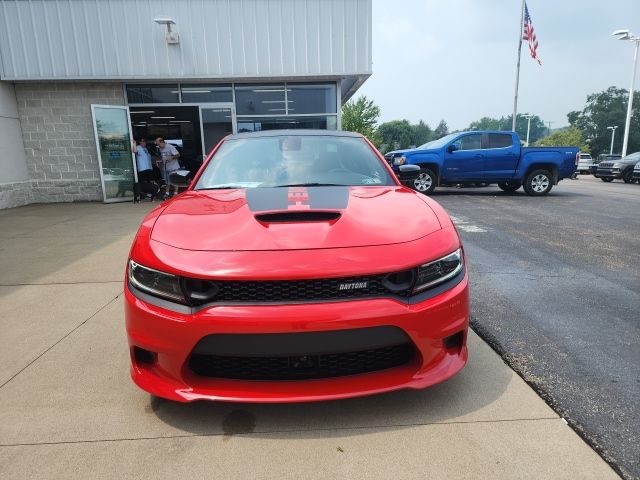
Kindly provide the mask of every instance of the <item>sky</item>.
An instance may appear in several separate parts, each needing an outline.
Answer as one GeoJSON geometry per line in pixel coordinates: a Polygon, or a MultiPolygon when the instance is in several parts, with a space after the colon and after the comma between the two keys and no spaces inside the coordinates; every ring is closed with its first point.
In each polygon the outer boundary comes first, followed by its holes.
{"type": "MultiPolygon", "coordinates": [[[[365,95],[381,108],[381,122],[405,118],[413,123],[423,120],[433,128],[444,118],[451,130],[463,129],[483,116],[498,117],[512,114],[515,83],[521,0],[373,0],[372,38],[373,74],[354,96],[365,95]]],[[[617,40],[610,35],[614,30],[628,29],[640,36],[640,0],[526,0],[539,43],[538,54],[543,63],[541,67],[530,57],[526,40],[522,48],[518,112],[537,114],[554,129],[568,124],[566,113],[584,108],[587,95],[604,90],[610,86],[628,89],[631,83],[634,42],[617,40]]],[[[636,92],[640,87],[640,72],[636,76],[636,92]]]]}

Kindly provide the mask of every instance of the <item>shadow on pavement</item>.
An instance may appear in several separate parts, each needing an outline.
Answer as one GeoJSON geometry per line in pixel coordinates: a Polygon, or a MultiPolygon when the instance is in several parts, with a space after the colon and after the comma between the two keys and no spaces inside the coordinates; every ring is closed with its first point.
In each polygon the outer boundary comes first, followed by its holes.
{"type": "Polygon", "coordinates": [[[405,390],[373,396],[326,402],[286,404],[219,403],[211,402],[179,403],[152,397],[147,412],[152,412],[161,420],[173,427],[196,435],[217,435],[262,434],[269,433],[269,437],[277,438],[281,436],[291,437],[292,433],[299,438],[323,438],[335,436],[354,435],[391,428],[396,429],[417,425],[488,419],[497,412],[504,413],[499,401],[514,375],[487,347],[476,341],[482,352],[474,344],[471,351],[474,357],[460,374],[443,383],[421,391],[405,390]],[[486,369],[494,362],[500,362],[501,368],[486,369]]]}
{"type": "Polygon", "coordinates": [[[516,197],[529,198],[539,200],[543,198],[566,197],[585,197],[589,195],[573,191],[566,191],[559,190],[556,186],[547,196],[539,197],[530,197],[521,189],[515,192],[505,192],[499,189],[493,189],[489,187],[483,188],[479,188],[475,187],[471,188],[459,188],[445,187],[439,188],[429,195],[431,197],[436,198],[440,196],[450,196],[463,195],[483,197],[516,197]]]}

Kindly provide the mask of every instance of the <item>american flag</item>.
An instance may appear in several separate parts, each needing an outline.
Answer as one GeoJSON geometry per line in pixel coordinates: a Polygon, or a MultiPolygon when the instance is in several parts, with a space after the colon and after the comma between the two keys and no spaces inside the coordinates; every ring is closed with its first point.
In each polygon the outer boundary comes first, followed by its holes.
{"type": "Polygon", "coordinates": [[[542,63],[540,59],[537,54],[538,43],[537,39],[532,22],[527,6],[525,1],[525,12],[523,28],[523,39],[528,41],[531,57],[535,60],[541,65],[542,63]]]}

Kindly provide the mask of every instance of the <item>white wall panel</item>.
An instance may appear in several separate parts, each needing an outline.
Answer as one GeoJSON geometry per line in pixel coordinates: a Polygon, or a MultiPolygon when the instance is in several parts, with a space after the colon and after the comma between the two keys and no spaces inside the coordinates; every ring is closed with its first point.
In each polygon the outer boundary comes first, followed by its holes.
{"type": "Polygon", "coordinates": [[[0,70],[2,80],[91,79],[126,79],[225,78],[313,76],[338,77],[348,75],[367,75],[371,73],[371,0],[2,0],[0,4],[0,70]],[[174,19],[180,36],[180,45],[168,45],[165,40],[165,27],[154,23],[153,18],[165,16],[174,19]]]}

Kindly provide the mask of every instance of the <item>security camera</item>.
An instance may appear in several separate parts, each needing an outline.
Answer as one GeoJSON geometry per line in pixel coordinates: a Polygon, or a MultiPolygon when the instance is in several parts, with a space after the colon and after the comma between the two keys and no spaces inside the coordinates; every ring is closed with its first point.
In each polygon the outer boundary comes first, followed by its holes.
{"type": "Polygon", "coordinates": [[[154,22],[161,25],[166,25],[167,29],[166,40],[168,44],[179,44],[179,36],[178,32],[172,30],[171,25],[175,25],[177,23],[173,19],[166,17],[166,18],[163,17],[159,18],[154,18],[154,22]]]}

